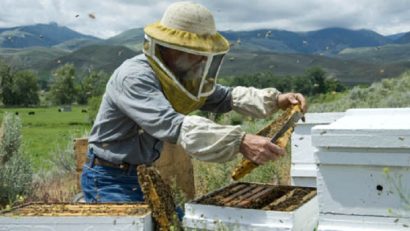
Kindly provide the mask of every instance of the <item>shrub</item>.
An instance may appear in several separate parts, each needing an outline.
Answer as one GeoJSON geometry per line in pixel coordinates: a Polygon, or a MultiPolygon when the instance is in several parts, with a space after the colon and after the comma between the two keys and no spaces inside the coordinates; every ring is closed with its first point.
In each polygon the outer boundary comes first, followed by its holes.
{"type": "Polygon", "coordinates": [[[15,115],[7,112],[4,116],[2,126],[3,133],[0,139],[0,205],[12,204],[28,195],[31,191],[32,175],[33,175],[30,161],[24,157],[20,148],[21,142],[21,120],[15,115]]]}
{"type": "Polygon", "coordinates": [[[397,78],[389,79],[385,79],[380,82],[376,82],[367,88],[361,88],[358,85],[335,100],[330,102],[320,102],[316,99],[312,100],[318,103],[311,104],[309,112],[321,112],[344,111],[350,108],[380,108],[403,107],[409,107],[410,103],[409,98],[410,94],[408,90],[410,87],[410,72],[407,72],[397,78]]]}

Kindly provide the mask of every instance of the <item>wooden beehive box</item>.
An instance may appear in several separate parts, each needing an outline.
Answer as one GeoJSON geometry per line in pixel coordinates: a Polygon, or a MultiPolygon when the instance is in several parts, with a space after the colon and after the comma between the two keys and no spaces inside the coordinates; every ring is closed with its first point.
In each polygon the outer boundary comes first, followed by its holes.
{"type": "Polygon", "coordinates": [[[199,229],[212,230],[225,228],[228,230],[313,230],[316,224],[318,215],[316,195],[316,189],[307,187],[283,186],[264,184],[239,182],[230,185],[206,195],[189,203],[185,204],[186,214],[184,218],[184,226],[188,229],[199,229]]]}
{"type": "Polygon", "coordinates": [[[97,231],[114,230],[153,230],[153,226],[151,217],[151,213],[147,205],[143,204],[76,204],[62,203],[52,204],[32,203],[17,207],[7,211],[3,211],[0,215],[0,230],[55,230],[62,231],[85,230],[89,231],[93,230],[97,231]]]}
{"type": "Polygon", "coordinates": [[[312,130],[312,142],[316,149],[315,155],[318,167],[317,182],[318,197],[320,214],[319,225],[319,230],[350,230],[354,227],[364,230],[401,230],[410,224],[410,209],[409,205],[410,197],[410,108],[396,108],[382,109],[352,109],[347,111],[343,117],[328,125],[315,126],[312,130]]]}

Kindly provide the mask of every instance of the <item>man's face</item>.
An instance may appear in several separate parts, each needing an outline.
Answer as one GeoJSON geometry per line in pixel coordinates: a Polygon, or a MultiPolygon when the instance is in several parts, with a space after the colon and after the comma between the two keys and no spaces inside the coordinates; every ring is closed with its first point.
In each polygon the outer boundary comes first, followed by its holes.
{"type": "Polygon", "coordinates": [[[161,48],[161,55],[163,59],[166,64],[170,69],[178,78],[182,78],[186,77],[191,79],[196,77],[201,79],[203,72],[207,57],[205,56],[196,55],[177,50],[166,48],[161,48]],[[198,74],[200,76],[192,76],[198,74]]]}

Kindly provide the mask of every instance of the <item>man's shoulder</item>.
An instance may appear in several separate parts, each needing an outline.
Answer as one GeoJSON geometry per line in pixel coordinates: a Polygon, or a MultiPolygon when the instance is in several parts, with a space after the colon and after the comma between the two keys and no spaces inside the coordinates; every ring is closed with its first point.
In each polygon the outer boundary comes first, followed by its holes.
{"type": "Polygon", "coordinates": [[[133,76],[144,75],[155,76],[155,75],[146,58],[144,54],[140,54],[124,61],[118,69],[123,75],[128,76],[133,76]]]}
{"type": "Polygon", "coordinates": [[[121,91],[125,88],[141,88],[141,87],[145,88],[160,89],[160,83],[156,77],[154,72],[149,64],[147,59],[144,54],[140,54],[124,61],[115,71],[110,81],[112,83],[108,85],[110,85],[116,89],[121,91]]]}

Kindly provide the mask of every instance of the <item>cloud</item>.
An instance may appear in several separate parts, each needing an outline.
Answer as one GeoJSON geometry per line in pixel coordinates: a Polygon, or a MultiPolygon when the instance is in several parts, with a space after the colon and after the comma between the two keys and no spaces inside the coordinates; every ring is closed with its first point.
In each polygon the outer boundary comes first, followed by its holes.
{"type": "MultiPolygon", "coordinates": [[[[214,14],[218,30],[241,30],[271,28],[299,31],[315,30],[327,27],[343,27],[353,29],[359,29],[364,28],[374,30],[383,34],[390,34],[410,31],[410,0],[393,0],[389,1],[381,0],[312,0],[308,1],[298,0],[289,1],[277,0],[265,0],[243,1],[235,0],[213,1],[198,0],[198,2],[209,8],[214,14]]],[[[69,1],[61,0],[40,0],[36,1],[28,0],[2,0],[0,7],[1,14],[0,19],[0,27],[9,27],[39,23],[56,22],[61,25],[67,26],[79,32],[105,38],[115,35],[125,30],[144,26],[149,23],[159,20],[166,7],[174,1],[156,0],[149,1],[135,0],[107,0],[103,1],[91,0],[73,0],[69,1]],[[88,17],[89,13],[95,15],[95,19],[88,17]]]]}

